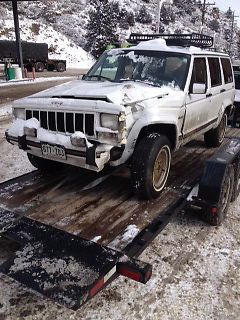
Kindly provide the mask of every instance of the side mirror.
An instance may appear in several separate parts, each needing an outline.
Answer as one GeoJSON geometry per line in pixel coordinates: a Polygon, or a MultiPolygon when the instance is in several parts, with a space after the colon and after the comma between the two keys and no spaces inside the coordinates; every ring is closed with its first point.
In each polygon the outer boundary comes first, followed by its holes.
{"type": "Polygon", "coordinates": [[[194,83],[192,86],[191,90],[192,89],[191,91],[190,89],[190,93],[195,94],[204,94],[206,91],[206,85],[204,84],[198,83],[194,83]]]}

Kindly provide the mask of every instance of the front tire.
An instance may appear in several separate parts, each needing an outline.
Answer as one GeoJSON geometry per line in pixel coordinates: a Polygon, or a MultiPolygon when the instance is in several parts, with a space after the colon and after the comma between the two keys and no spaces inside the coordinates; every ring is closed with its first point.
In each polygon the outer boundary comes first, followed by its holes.
{"type": "Polygon", "coordinates": [[[131,167],[131,174],[133,190],[137,197],[141,199],[149,199],[156,198],[160,193],[163,189],[166,183],[169,173],[171,161],[171,146],[169,141],[167,137],[158,133],[152,133],[143,138],[142,138],[136,147],[133,155],[131,167]]]}
{"type": "Polygon", "coordinates": [[[205,145],[210,148],[213,147],[219,147],[222,143],[224,139],[226,131],[227,123],[227,115],[228,114],[224,113],[222,118],[217,128],[209,130],[209,131],[204,134],[204,137],[205,145]]]}

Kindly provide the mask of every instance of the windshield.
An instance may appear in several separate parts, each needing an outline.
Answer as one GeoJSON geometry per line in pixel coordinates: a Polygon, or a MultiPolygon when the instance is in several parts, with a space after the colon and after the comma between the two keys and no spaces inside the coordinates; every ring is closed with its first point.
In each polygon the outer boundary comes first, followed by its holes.
{"type": "Polygon", "coordinates": [[[234,72],[235,84],[235,88],[238,90],[240,90],[240,72],[234,72]]]}
{"type": "Polygon", "coordinates": [[[131,51],[127,50],[112,50],[108,52],[105,52],[91,69],[85,77],[84,80],[91,81],[107,81],[118,82],[130,81],[143,82],[149,85],[158,86],[160,87],[165,85],[184,90],[186,82],[190,61],[190,55],[178,53],[170,52],[146,51],[135,50],[131,51]]]}

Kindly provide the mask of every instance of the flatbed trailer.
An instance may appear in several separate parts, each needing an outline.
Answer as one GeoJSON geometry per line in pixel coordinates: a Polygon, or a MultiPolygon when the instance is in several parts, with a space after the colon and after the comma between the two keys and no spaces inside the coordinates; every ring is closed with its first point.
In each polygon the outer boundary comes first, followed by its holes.
{"type": "Polygon", "coordinates": [[[194,141],[173,154],[172,168],[167,186],[156,200],[148,201],[139,201],[131,193],[128,170],[121,168],[99,174],[86,172],[73,167],[50,174],[35,171],[7,181],[0,184],[0,232],[2,236],[18,242],[20,246],[13,256],[0,267],[0,271],[21,283],[67,307],[76,310],[118,276],[122,275],[143,283],[149,280],[152,270],[151,265],[135,260],[178,212],[185,208],[197,208],[203,218],[205,213],[217,215],[220,205],[227,209],[227,205],[238,196],[240,171],[240,130],[228,128],[224,146],[219,151],[205,148],[203,141],[194,141]],[[193,195],[191,201],[187,201],[188,195],[196,184],[199,184],[199,191],[193,195]],[[231,168],[231,172],[230,188],[225,188],[226,176],[231,168]],[[133,238],[126,236],[131,227],[135,230],[133,238]]]}

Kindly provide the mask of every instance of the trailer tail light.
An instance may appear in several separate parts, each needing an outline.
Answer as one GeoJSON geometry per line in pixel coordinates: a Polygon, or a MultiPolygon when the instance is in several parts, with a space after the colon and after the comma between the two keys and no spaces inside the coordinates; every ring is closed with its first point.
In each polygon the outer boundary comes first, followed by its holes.
{"type": "Polygon", "coordinates": [[[211,213],[214,217],[217,213],[217,208],[216,207],[212,207],[211,209],[211,213]]]}
{"type": "Polygon", "coordinates": [[[139,261],[133,259],[126,262],[119,262],[117,265],[117,272],[121,275],[129,278],[135,281],[140,282],[145,284],[151,277],[152,273],[152,267],[150,264],[139,261]]]}
{"type": "Polygon", "coordinates": [[[126,267],[121,267],[118,269],[118,273],[121,274],[121,275],[131,279],[135,281],[140,282],[141,278],[141,274],[140,276],[139,272],[132,271],[130,270],[126,267]]]}

